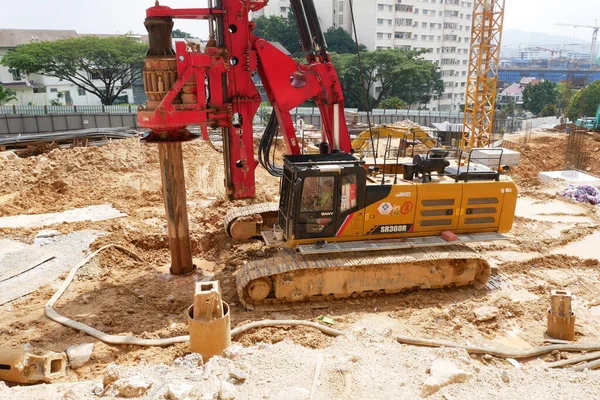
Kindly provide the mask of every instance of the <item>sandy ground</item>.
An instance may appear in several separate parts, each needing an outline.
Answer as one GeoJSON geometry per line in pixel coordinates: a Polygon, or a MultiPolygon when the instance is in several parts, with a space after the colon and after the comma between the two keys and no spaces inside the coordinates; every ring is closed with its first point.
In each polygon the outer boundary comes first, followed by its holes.
{"type": "MultiPolygon", "coordinates": [[[[337,328],[354,333],[335,339],[307,328],[266,328],[242,334],[237,340],[250,351],[239,359],[251,377],[238,387],[238,398],[308,398],[317,361],[323,357],[322,377],[315,398],[417,398],[431,362],[438,358],[450,359],[473,376],[467,383],[447,387],[431,398],[514,398],[525,394],[533,398],[599,398],[600,372],[575,373],[545,370],[542,365],[552,357],[530,360],[519,370],[500,360],[471,359],[464,351],[417,348],[396,344],[389,332],[526,350],[543,344],[550,289],[569,289],[575,294],[576,332],[578,343],[600,342],[600,267],[597,205],[575,204],[554,194],[559,187],[544,185],[535,179],[538,171],[560,169],[564,161],[565,134],[534,134],[532,141],[516,147],[522,154],[521,165],[511,172],[521,191],[515,224],[506,242],[475,245],[478,250],[486,253],[495,271],[487,287],[480,291],[470,288],[412,292],[401,295],[342,300],[325,309],[307,309],[288,312],[250,312],[239,306],[235,286],[235,272],[244,262],[272,254],[257,240],[237,244],[225,237],[221,219],[232,204],[224,198],[222,156],[202,141],[184,144],[190,223],[194,255],[200,268],[195,275],[174,278],[165,271],[169,258],[156,147],[131,140],[115,142],[101,148],[56,149],[40,156],[0,162],[0,217],[65,211],[79,207],[108,204],[128,216],[101,221],[64,223],[42,228],[0,228],[0,239],[32,244],[41,229],[56,229],[58,237],[86,229],[103,233],[91,244],[91,250],[112,242],[133,249],[144,261],[140,262],[111,249],[80,270],[78,277],[57,305],[59,312],[107,332],[153,338],[187,334],[185,311],[192,302],[194,281],[216,279],[221,281],[224,298],[232,307],[232,326],[259,319],[314,319],[321,314],[335,318],[337,328]],[[499,307],[500,313],[491,321],[477,322],[472,310],[485,305],[499,307]],[[508,370],[510,384],[498,378],[508,370]],[[347,361],[355,355],[359,361],[347,361]]],[[[23,297],[0,306],[0,343],[6,346],[29,344],[49,350],[62,351],[73,344],[96,342],[90,362],[78,370],[69,370],[60,387],[40,385],[0,392],[0,398],[90,398],[93,382],[101,379],[107,364],[115,363],[155,378],[154,389],[169,382],[168,374],[179,375],[175,360],[189,353],[188,343],[161,348],[142,348],[134,346],[110,346],[46,319],[43,308],[60,281],[54,281],[23,297]]],[[[258,167],[256,202],[277,200],[279,182],[258,167]]],[[[205,383],[207,399],[217,392],[222,376],[239,361],[224,360],[205,383]]],[[[599,143],[590,140],[590,173],[600,173],[599,143]]],[[[163,398],[165,388],[147,393],[149,398],[163,398]]]]}

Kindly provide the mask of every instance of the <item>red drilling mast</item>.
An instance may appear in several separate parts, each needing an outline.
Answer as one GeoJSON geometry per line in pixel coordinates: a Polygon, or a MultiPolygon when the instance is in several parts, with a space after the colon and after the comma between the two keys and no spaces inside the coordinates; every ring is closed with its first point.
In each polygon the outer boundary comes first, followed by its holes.
{"type": "Polygon", "coordinates": [[[227,194],[234,199],[255,197],[255,160],[252,122],[262,100],[252,80],[253,71],[258,71],[285,142],[288,154],[300,154],[300,149],[290,111],[311,98],[315,101],[321,113],[324,136],[322,152],[336,151],[351,152],[351,144],[344,118],[344,100],[337,74],[327,52],[327,46],[317,18],[313,0],[291,0],[301,40],[302,51],[306,56],[306,63],[300,63],[267,41],[253,34],[254,24],[249,18],[249,13],[262,9],[269,0],[210,0],[208,8],[175,9],[157,4],[148,9],[145,24],[149,34],[150,47],[144,68],[144,84],[149,101],[138,112],[139,126],[150,129],[144,138],[145,142],[158,142],[163,182],[163,192],[168,221],[173,274],[185,273],[193,271],[186,209],[181,142],[197,138],[186,129],[190,125],[200,125],[206,139],[206,127],[222,128],[227,194]],[[195,19],[208,21],[211,35],[203,51],[199,47],[178,41],[173,51],[171,35],[174,19],[195,19]]]}

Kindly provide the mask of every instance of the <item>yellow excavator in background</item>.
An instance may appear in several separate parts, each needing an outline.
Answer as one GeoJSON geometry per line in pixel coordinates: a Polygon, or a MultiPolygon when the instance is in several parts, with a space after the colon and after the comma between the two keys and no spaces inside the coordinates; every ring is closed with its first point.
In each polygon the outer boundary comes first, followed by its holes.
{"type": "Polygon", "coordinates": [[[399,141],[403,141],[410,145],[419,142],[423,144],[428,148],[432,148],[439,147],[437,141],[420,127],[401,127],[390,125],[383,125],[375,127],[371,130],[366,130],[360,133],[352,142],[352,147],[356,154],[368,156],[369,145],[373,142],[387,141],[389,139],[399,141]]]}

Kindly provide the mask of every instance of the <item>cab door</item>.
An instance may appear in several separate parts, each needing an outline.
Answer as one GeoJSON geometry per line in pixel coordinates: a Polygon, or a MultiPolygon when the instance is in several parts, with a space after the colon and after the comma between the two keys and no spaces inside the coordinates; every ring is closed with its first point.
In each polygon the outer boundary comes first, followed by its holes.
{"type": "Polygon", "coordinates": [[[335,237],[349,237],[362,235],[364,223],[364,197],[365,185],[364,168],[360,167],[360,170],[352,169],[342,174],[340,180],[339,214],[336,224],[335,237]]]}
{"type": "Polygon", "coordinates": [[[339,174],[317,174],[303,177],[302,187],[298,201],[298,208],[295,226],[295,239],[320,238],[326,238],[335,236],[335,229],[340,202],[339,174]]]}

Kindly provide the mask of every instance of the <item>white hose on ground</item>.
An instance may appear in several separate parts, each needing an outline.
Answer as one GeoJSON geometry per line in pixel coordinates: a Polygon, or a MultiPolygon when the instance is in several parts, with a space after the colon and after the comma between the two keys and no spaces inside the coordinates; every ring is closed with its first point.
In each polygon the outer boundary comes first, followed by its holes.
{"type": "Polygon", "coordinates": [[[466,349],[469,353],[488,354],[502,358],[512,358],[516,359],[523,358],[530,358],[549,353],[555,350],[564,351],[600,351],[600,344],[560,344],[544,346],[528,350],[508,350],[466,345],[450,341],[430,339],[397,335],[395,338],[399,343],[432,347],[444,347],[466,349]]]}
{"type": "Polygon", "coordinates": [[[313,322],[309,321],[297,320],[263,320],[259,321],[251,322],[242,326],[236,328],[231,331],[231,336],[232,338],[246,331],[256,328],[268,327],[289,326],[305,326],[317,329],[321,331],[326,334],[333,336],[340,336],[345,332],[335,329],[313,322]]]}
{"type": "MultiPolygon", "coordinates": [[[[72,268],[68,276],[45,306],[45,315],[49,318],[61,324],[86,333],[105,343],[119,345],[158,346],[165,346],[177,343],[188,342],[190,339],[189,335],[157,339],[146,339],[133,336],[111,335],[96,329],[88,325],[70,319],[59,314],[53,307],[67,289],[72,282],[78,270],[85,265],[102,251],[111,248],[115,248],[124,252],[139,261],[144,261],[136,253],[122,246],[112,244],[100,248],[88,256],[72,268]]],[[[306,326],[320,330],[325,333],[336,337],[344,332],[310,321],[294,320],[264,320],[249,323],[236,328],[231,331],[232,338],[248,330],[256,328],[283,326],[306,326]]]]}

